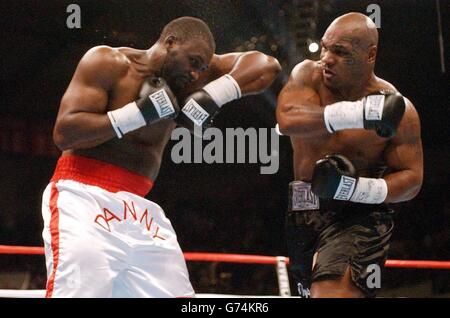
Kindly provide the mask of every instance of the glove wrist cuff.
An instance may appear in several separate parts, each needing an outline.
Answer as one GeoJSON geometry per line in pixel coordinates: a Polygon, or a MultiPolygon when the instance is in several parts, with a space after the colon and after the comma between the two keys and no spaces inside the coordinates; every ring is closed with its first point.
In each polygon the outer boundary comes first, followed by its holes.
{"type": "Polygon", "coordinates": [[[205,86],[203,88],[211,97],[214,101],[219,107],[233,100],[238,99],[242,96],[241,91],[239,85],[233,77],[228,74],[226,74],[221,77],[209,83],[205,86]]]}
{"type": "Polygon", "coordinates": [[[379,204],[384,202],[386,198],[388,193],[388,189],[387,184],[385,180],[381,178],[367,178],[363,177],[355,178],[347,176],[341,176],[341,180],[333,198],[333,199],[338,200],[350,201],[359,203],[372,204],[379,204]]]}
{"type": "Polygon", "coordinates": [[[379,204],[384,202],[386,198],[388,193],[388,189],[386,181],[382,178],[369,178],[359,177],[356,187],[350,201],[355,202],[369,204],[379,204]]]}
{"type": "Polygon", "coordinates": [[[143,116],[136,103],[132,102],[118,109],[108,112],[107,115],[116,134],[119,139],[123,137],[123,135],[129,132],[137,129],[146,125],[146,122],[143,116]]]}
{"type": "Polygon", "coordinates": [[[325,125],[327,129],[330,133],[334,133],[336,131],[345,129],[364,128],[363,105],[362,99],[354,102],[345,101],[339,102],[326,106],[324,110],[324,119],[325,125]]]}

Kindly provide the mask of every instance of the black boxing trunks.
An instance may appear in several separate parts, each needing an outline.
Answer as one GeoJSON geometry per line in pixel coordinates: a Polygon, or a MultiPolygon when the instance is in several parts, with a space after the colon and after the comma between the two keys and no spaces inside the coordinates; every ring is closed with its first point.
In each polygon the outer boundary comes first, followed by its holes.
{"type": "Polygon", "coordinates": [[[311,184],[300,181],[294,181],[289,184],[289,205],[286,217],[286,235],[290,265],[289,270],[297,284],[300,297],[309,297],[309,289],[312,282],[319,280],[333,279],[343,276],[347,268],[350,267],[352,280],[359,289],[368,297],[374,297],[378,286],[369,281],[374,265],[382,269],[385,262],[394,224],[392,218],[393,212],[386,204],[373,205],[331,200],[320,200],[311,190],[311,184]]]}

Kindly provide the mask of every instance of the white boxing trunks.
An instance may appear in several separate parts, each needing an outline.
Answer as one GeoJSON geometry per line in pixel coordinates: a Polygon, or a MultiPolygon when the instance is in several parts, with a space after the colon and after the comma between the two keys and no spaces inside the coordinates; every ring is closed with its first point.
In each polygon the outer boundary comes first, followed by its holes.
{"type": "Polygon", "coordinates": [[[190,281],[184,257],[179,245],[173,228],[160,206],[144,198],[152,186],[151,180],[114,165],[80,156],[68,155],[60,157],[53,178],[43,193],[42,213],[44,221],[43,235],[47,270],[47,297],[195,297],[190,281]]]}

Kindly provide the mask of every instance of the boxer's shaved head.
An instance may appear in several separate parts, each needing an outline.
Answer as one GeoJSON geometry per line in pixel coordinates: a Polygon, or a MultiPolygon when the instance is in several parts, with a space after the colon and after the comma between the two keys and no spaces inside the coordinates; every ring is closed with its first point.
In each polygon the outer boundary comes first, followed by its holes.
{"type": "Polygon", "coordinates": [[[363,14],[353,12],[341,16],[337,18],[330,24],[322,38],[321,64],[329,73],[333,73],[334,76],[329,75],[325,83],[334,87],[352,86],[362,80],[366,80],[370,77],[374,70],[377,52],[378,38],[378,31],[373,21],[368,17],[363,14]]]}
{"type": "Polygon", "coordinates": [[[164,28],[159,38],[159,42],[165,41],[167,37],[172,36],[176,38],[179,41],[183,42],[191,40],[201,40],[206,43],[210,52],[215,52],[215,41],[213,36],[208,26],[205,22],[200,19],[192,17],[182,17],[171,21],[164,28]]]}
{"type": "Polygon", "coordinates": [[[327,30],[325,34],[331,32],[342,37],[342,38],[351,40],[356,41],[363,47],[378,46],[378,31],[376,26],[374,22],[368,17],[363,14],[359,13],[352,12],[341,16],[335,19],[330,25],[327,30]]]}

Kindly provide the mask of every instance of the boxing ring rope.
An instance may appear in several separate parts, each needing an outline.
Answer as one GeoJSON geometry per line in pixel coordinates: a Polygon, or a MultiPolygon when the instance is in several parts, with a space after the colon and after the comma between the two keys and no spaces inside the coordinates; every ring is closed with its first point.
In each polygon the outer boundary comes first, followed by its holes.
{"type": "MultiPolygon", "coordinates": [[[[246,255],[242,254],[228,254],[206,253],[192,253],[186,252],[184,254],[187,261],[199,261],[222,262],[238,263],[257,264],[262,264],[277,265],[277,257],[273,256],[246,255]]],[[[440,261],[418,260],[387,260],[384,267],[397,268],[405,268],[428,269],[450,269],[450,261],[440,261]]],[[[289,265],[289,259],[286,257],[286,264],[289,265]]]]}
{"type": "MultiPolygon", "coordinates": [[[[225,262],[230,263],[276,265],[278,261],[276,256],[263,256],[259,255],[237,254],[215,253],[193,252],[185,252],[184,255],[187,261],[225,262]]],[[[387,260],[384,267],[395,268],[405,268],[428,269],[446,269],[450,270],[450,261],[417,260],[387,260]]],[[[44,248],[40,247],[18,246],[0,245],[0,254],[19,255],[21,254],[26,255],[44,255],[44,248]]],[[[289,265],[289,258],[286,257],[286,264],[289,265]]]]}
{"type": "MultiPolygon", "coordinates": [[[[232,263],[249,264],[272,265],[276,266],[279,289],[281,297],[291,297],[287,267],[289,263],[289,258],[281,256],[267,256],[259,255],[237,254],[215,253],[193,252],[185,252],[184,254],[186,261],[209,262],[219,262],[232,263]]],[[[450,270],[450,261],[422,260],[387,260],[384,267],[391,268],[418,269],[439,269],[450,270]]],[[[0,245],[0,254],[15,255],[44,255],[44,247],[20,246],[0,245]]],[[[43,297],[46,291],[40,290],[0,290],[0,297],[43,297]]],[[[199,297],[229,297],[229,295],[198,294],[199,297]]],[[[242,295],[237,297],[246,297],[242,295]]]]}
{"type": "Polygon", "coordinates": [[[0,246],[0,254],[4,254],[17,255],[21,254],[30,255],[34,254],[39,255],[43,255],[44,253],[44,248],[42,247],[16,246],[2,245],[1,245],[0,246]]]}

